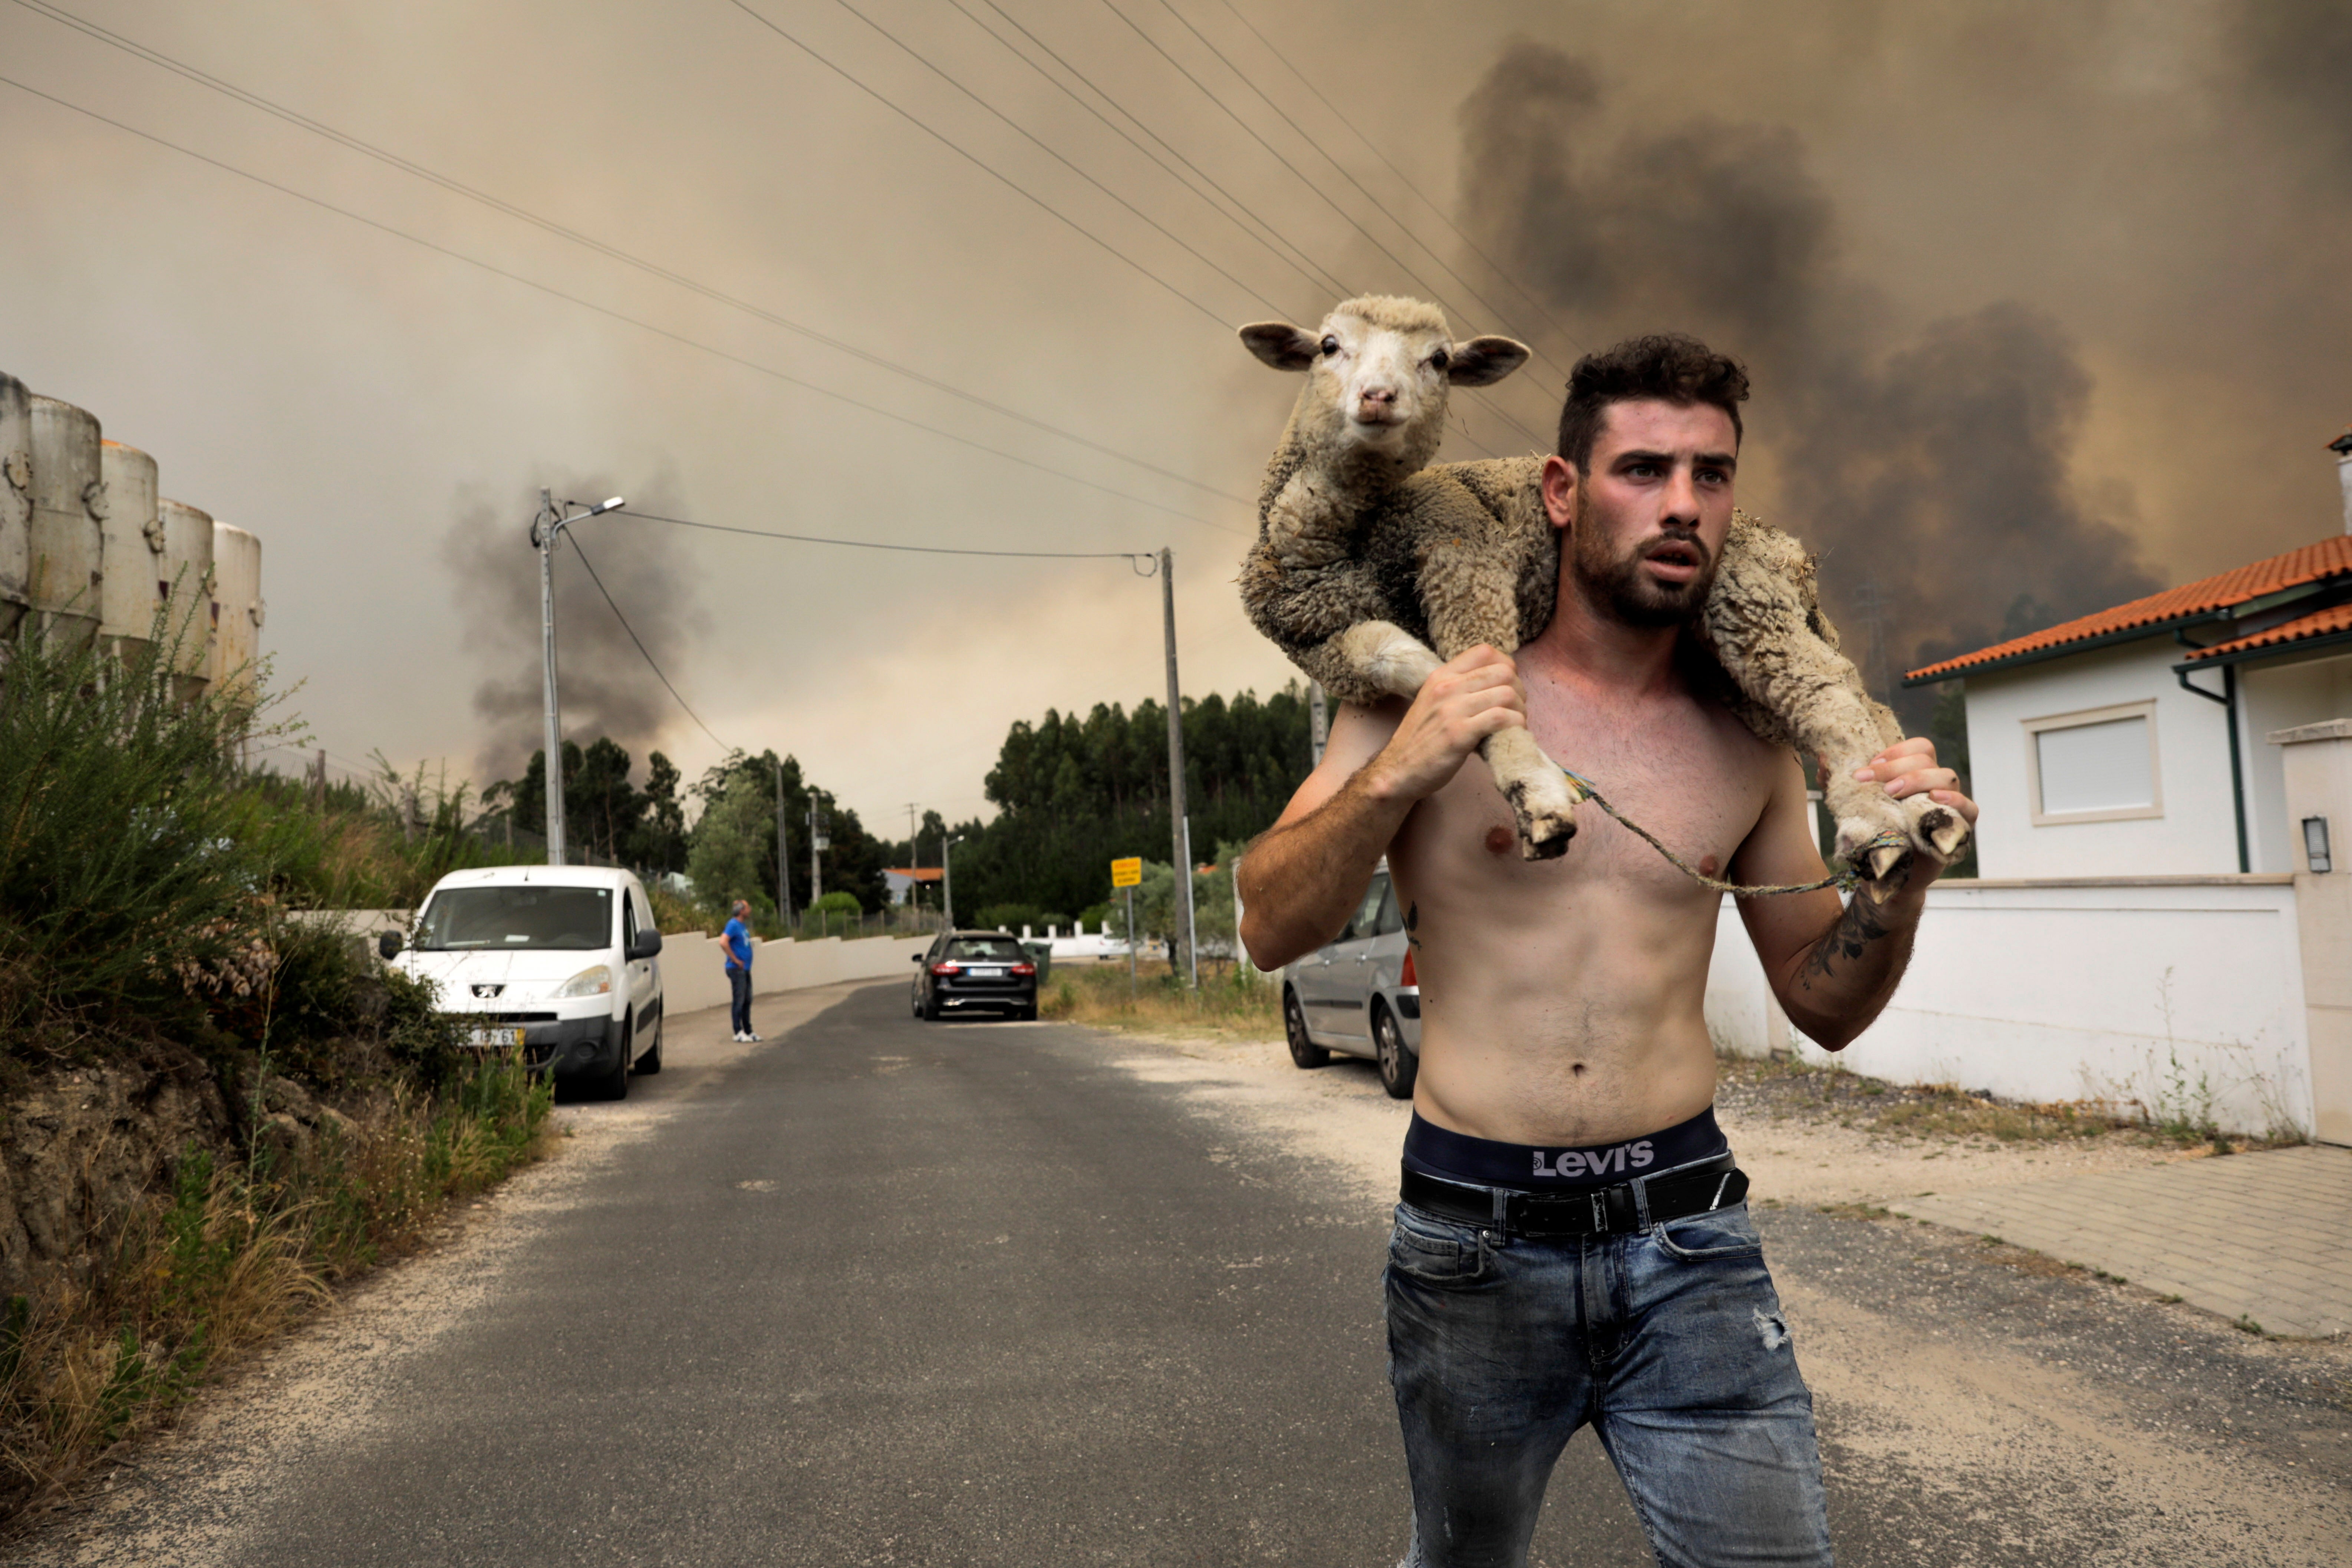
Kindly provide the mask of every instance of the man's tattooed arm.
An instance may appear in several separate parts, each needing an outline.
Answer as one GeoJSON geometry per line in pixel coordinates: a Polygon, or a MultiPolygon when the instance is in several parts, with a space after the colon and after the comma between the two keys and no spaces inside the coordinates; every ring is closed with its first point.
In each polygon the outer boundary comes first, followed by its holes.
{"type": "Polygon", "coordinates": [[[1801,965],[1798,980],[1809,991],[1813,989],[1816,977],[1825,981],[1839,978],[1839,964],[1848,965],[1867,956],[1872,946],[1888,935],[1892,928],[1879,907],[1859,891],[1850,899],[1835,925],[1816,942],[1801,965]]]}
{"type": "Polygon", "coordinates": [[[1908,963],[1919,910],[1916,902],[1883,903],[1858,890],[1849,899],[1834,924],[1803,952],[1795,969],[1793,984],[1781,990],[1781,1001],[1792,1022],[1826,1048],[1840,1049],[1869,1026],[1891,997],[1908,963]]]}

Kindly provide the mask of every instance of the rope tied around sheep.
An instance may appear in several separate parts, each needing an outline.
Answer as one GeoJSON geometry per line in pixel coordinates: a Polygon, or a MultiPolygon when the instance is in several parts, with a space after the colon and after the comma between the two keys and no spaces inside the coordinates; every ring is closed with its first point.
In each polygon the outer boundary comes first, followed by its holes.
{"type": "Polygon", "coordinates": [[[1857,850],[1854,863],[1817,880],[1800,884],[1748,885],[1718,879],[1690,864],[1647,830],[1621,813],[1591,781],[1564,767],[1561,771],[1611,817],[1654,848],[1667,861],[1695,881],[1711,890],[1741,898],[1805,893],[1834,888],[1842,892],[1851,891],[1866,879],[1858,868],[1874,850],[1882,847],[1909,848],[1909,840],[1893,832],[1882,832],[1857,850]]]}

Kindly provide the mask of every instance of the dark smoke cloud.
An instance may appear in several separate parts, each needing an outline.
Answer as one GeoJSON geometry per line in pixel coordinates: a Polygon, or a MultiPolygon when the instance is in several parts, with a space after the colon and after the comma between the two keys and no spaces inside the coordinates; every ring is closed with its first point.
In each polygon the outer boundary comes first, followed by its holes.
{"type": "MultiPolygon", "coordinates": [[[[540,500],[534,492],[465,505],[444,541],[443,556],[455,579],[455,597],[462,617],[461,641],[482,673],[472,701],[484,732],[477,765],[482,781],[517,777],[543,738],[539,558],[526,533],[540,500]]],[[[639,765],[664,734],[689,722],[638,651],[568,543],[559,545],[553,568],[563,737],[582,743],[607,735],[629,750],[639,765]]],[[[684,689],[686,652],[702,627],[685,545],[676,531],[615,513],[573,526],[604,585],[663,671],[684,689]]],[[[665,476],[637,485],[574,476],[555,482],[554,494],[594,503],[616,493],[627,497],[632,509],[674,516],[687,514],[674,483],[665,476]]]]}
{"type": "Polygon", "coordinates": [[[1540,290],[1591,346],[1659,329],[1690,331],[1748,363],[1756,384],[1748,443],[1770,452],[1779,481],[1766,512],[1824,558],[1824,595],[1857,660],[1869,668],[1868,606],[1877,601],[1885,642],[1874,685],[1928,659],[2154,591],[2131,535],[2129,494],[2078,494],[2070,462],[2092,398],[2092,380],[2066,331],[2047,311],[1997,302],[1901,332],[1879,296],[1843,264],[1837,206],[1811,172],[1805,143],[1792,130],[1700,117],[1614,124],[1596,67],[1546,45],[1514,41],[1463,105],[1465,226],[1506,266],[1540,290]]]}
{"type": "Polygon", "coordinates": [[[2242,0],[2224,28],[2231,64],[2237,71],[2246,101],[2255,111],[2274,118],[2290,137],[2303,139],[2311,155],[2307,166],[2339,191],[2352,187],[2352,5],[2343,0],[2242,0]]]}

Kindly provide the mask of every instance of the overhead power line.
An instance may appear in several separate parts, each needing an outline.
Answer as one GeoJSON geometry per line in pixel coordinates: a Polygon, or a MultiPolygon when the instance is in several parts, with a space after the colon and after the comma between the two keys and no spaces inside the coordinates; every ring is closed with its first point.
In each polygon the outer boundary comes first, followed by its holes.
{"type": "Polygon", "coordinates": [[[1066,470],[992,447],[856,398],[556,288],[202,153],[9,77],[0,76],[0,83],[255,184],[541,293],[762,374],[951,442],[1207,528],[1241,535],[1246,531],[1072,474],[1066,470]]]}
{"type": "Polygon", "coordinates": [[[1125,119],[1250,221],[1245,223],[1203,194],[1109,116],[1005,39],[961,0],[948,2],[1011,54],[1153,162],[1234,226],[1319,291],[1328,289],[1344,298],[1354,291],[1318,266],[1265,219],[1124,107],[1075,64],[992,0],[980,0],[998,17],[1125,119]]]}
{"type": "Polygon", "coordinates": [[[1315,84],[1296,63],[1229,0],[1218,2],[1276,58],[1399,182],[1428,208],[1475,255],[1486,264],[1493,273],[1538,312],[1557,332],[1582,353],[1587,346],[1555,316],[1538,297],[1519,283],[1515,275],[1484,249],[1453,220],[1443,206],[1427,195],[1387,154],[1315,84]]]}
{"type": "MultiPolygon", "coordinates": [[[[1394,226],[1459,284],[1499,322],[1507,319],[1506,314],[1477,291],[1468,279],[1454,269],[1435,249],[1427,244],[1286,110],[1169,0],[1159,0],[1162,7],[1330,166],[1394,226]]],[[[1565,379],[1568,370],[1538,348],[1536,353],[1565,379]]]]}
{"type": "Polygon", "coordinates": [[[194,83],[430,184],[634,268],[900,376],[1127,464],[1245,505],[1248,500],[1192,477],[1145,460],[803,323],[445,174],[394,152],[346,132],[42,0],[15,0],[19,5],[194,83]]]}
{"type": "Polygon", "coordinates": [[[1212,321],[1227,325],[1222,314],[1056,208],[899,104],[749,5],[746,0],[728,0],[730,5],[970,163],[1212,321]]]}
{"type": "Polygon", "coordinates": [[[959,547],[929,546],[807,535],[721,524],[648,513],[625,508],[619,510],[619,515],[688,528],[798,542],[859,549],[944,555],[1028,559],[1117,559],[1148,563],[1137,574],[1150,576],[1156,568],[1156,552],[1071,552],[990,550],[959,547]]]}
{"type": "Polygon", "coordinates": [[[1271,300],[1153,218],[1051,145],[987,101],[847,0],[835,0],[835,4],[963,96],[1171,241],[1210,268],[1269,310],[1278,309],[1271,300]]]}
{"type": "MultiPolygon", "coordinates": [[[[1311,193],[1410,279],[1457,315],[1468,320],[1468,314],[1423,278],[1296,164],[1149,32],[1111,0],[1100,0],[1103,6],[1126,26],[1311,193]]],[[[1493,400],[1486,404],[1496,415],[1540,447],[1543,440],[1493,400]]],[[[1191,26],[1171,7],[1168,7],[1186,27],[1191,26]]],[[[1244,84],[1258,89],[1244,77],[1244,84]]]]}
{"type": "Polygon", "coordinates": [[[570,541],[598,591],[640,654],[682,710],[724,752],[737,750],[719,738],[695,712],[666,674],[635,631],[596,572],[590,559],[572,531],[565,529],[562,535],[570,541]]]}

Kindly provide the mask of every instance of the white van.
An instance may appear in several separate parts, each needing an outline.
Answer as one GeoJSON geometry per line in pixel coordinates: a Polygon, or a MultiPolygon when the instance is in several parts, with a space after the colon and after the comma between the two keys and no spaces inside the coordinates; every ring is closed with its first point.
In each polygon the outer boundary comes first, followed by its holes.
{"type": "Polygon", "coordinates": [[[379,949],[394,966],[436,985],[439,1007],[472,1025],[471,1040],[478,1047],[520,1046],[528,1064],[605,1099],[625,1098],[632,1073],[656,1073],[661,1068],[663,994],[658,962],[662,942],[642,883],[627,871],[601,868],[516,866],[455,871],[436,884],[416,918],[413,942],[385,931],[379,949]]]}

